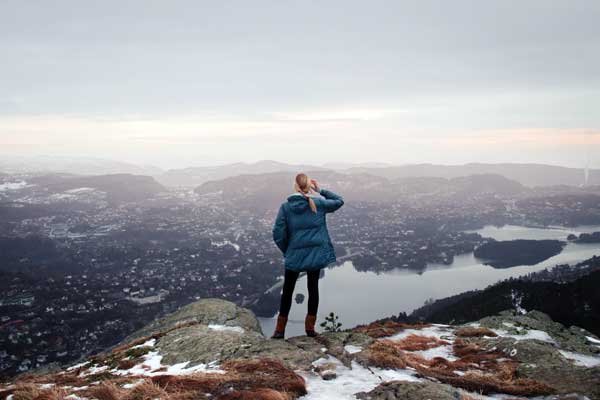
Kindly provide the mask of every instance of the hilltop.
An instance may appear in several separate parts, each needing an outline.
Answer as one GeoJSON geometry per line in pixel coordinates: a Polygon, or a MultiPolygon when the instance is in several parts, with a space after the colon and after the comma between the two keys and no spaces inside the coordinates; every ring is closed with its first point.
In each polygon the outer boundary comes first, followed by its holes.
{"type": "Polygon", "coordinates": [[[11,399],[229,399],[283,400],[288,399],[427,399],[436,400],[510,398],[573,399],[585,396],[590,399],[600,399],[600,339],[582,328],[561,326],[541,312],[531,311],[523,315],[508,311],[463,325],[429,324],[405,324],[388,320],[341,332],[325,333],[316,338],[295,337],[282,341],[266,339],[253,312],[223,300],[205,299],[188,305],[132,334],[119,345],[70,367],[23,375],[0,387],[0,397],[11,399]]]}

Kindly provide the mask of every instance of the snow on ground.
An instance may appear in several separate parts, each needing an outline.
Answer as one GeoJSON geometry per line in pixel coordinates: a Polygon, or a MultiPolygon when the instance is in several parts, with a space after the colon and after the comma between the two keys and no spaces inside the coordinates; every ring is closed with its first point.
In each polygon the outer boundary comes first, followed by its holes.
{"type": "Polygon", "coordinates": [[[594,344],[600,344],[600,340],[597,339],[589,336],[586,336],[586,339],[590,342],[594,344]]]}
{"type": "MultiPolygon", "coordinates": [[[[362,347],[353,345],[348,345],[344,346],[344,348],[345,351],[350,354],[354,354],[362,351],[363,350],[362,347]]],[[[326,349],[325,350],[326,352],[326,349]]]]}
{"type": "Polygon", "coordinates": [[[86,376],[95,374],[106,371],[110,367],[106,366],[91,366],[86,370],[81,373],[80,376],[86,376]]]}
{"type": "Polygon", "coordinates": [[[322,358],[315,361],[312,365],[317,366],[330,363],[334,365],[337,378],[327,381],[322,379],[317,373],[311,372],[298,372],[303,376],[306,381],[308,394],[300,398],[302,400],[320,400],[324,399],[333,400],[344,400],[351,399],[355,400],[354,393],[365,391],[369,391],[373,389],[382,382],[394,380],[413,381],[420,381],[410,371],[406,370],[401,371],[372,368],[368,369],[353,361],[350,368],[346,367],[335,357],[329,356],[326,358],[322,358]]]}
{"type": "Polygon", "coordinates": [[[67,368],[67,371],[71,371],[76,369],[87,365],[90,364],[90,361],[84,361],[86,362],[79,363],[67,368]]]}
{"type": "Polygon", "coordinates": [[[152,338],[142,344],[131,347],[131,349],[134,349],[144,347],[154,347],[154,346],[156,343],[156,339],[154,338],[152,338]]]}
{"type": "Polygon", "coordinates": [[[229,326],[213,324],[209,324],[208,327],[209,329],[217,331],[227,331],[234,332],[242,334],[244,333],[244,329],[242,327],[234,326],[229,326]]]}
{"type": "Polygon", "coordinates": [[[511,290],[511,297],[513,305],[518,313],[522,315],[527,314],[527,311],[521,306],[523,295],[518,293],[516,290],[511,290]]]}
{"type": "Polygon", "coordinates": [[[434,337],[440,340],[445,340],[451,343],[448,345],[444,345],[421,351],[412,351],[412,353],[417,354],[427,359],[432,359],[436,357],[442,357],[450,361],[454,361],[458,359],[453,354],[453,349],[452,344],[456,337],[453,332],[454,328],[443,324],[432,324],[434,325],[420,329],[406,329],[393,336],[389,337],[390,340],[399,341],[412,334],[422,336],[434,337]]]}
{"type": "Polygon", "coordinates": [[[161,363],[163,356],[157,351],[151,351],[143,356],[144,361],[129,369],[124,370],[114,369],[109,372],[118,375],[152,376],[161,375],[185,375],[198,372],[211,373],[225,373],[225,371],[219,369],[215,362],[204,364],[202,363],[194,366],[188,367],[189,361],[171,365],[164,365],[161,363]]]}
{"type": "Polygon", "coordinates": [[[558,351],[566,358],[571,361],[576,365],[591,368],[600,365],[600,357],[592,356],[585,355],[577,353],[561,350],[558,351]]]}
{"type": "Polygon", "coordinates": [[[534,339],[550,343],[556,343],[555,341],[547,332],[533,329],[529,330],[522,334],[509,334],[506,330],[500,329],[490,329],[494,332],[501,337],[508,337],[513,338],[517,340],[523,340],[534,339]]]}
{"type": "Polygon", "coordinates": [[[397,341],[401,340],[412,334],[421,336],[425,336],[434,337],[438,339],[451,341],[454,340],[455,336],[453,332],[454,328],[447,325],[439,324],[433,324],[433,325],[419,329],[405,329],[398,333],[389,337],[390,340],[397,341]]]}
{"type": "Polygon", "coordinates": [[[426,359],[430,360],[436,357],[440,357],[444,358],[449,361],[455,361],[459,359],[453,354],[453,348],[452,344],[448,345],[444,345],[432,348],[427,350],[417,351],[412,351],[412,353],[419,355],[426,359]]]}

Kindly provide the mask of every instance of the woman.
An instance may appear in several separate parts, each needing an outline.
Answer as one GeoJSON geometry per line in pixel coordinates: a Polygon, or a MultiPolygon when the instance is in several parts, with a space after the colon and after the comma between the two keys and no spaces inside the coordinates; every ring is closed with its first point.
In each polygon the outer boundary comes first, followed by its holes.
{"type": "Polygon", "coordinates": [[[317,181],[309,178],[306,174],[301,173],[295,176],[294,188],[295,192],[287,197],[287,201],[280,206],[272,231],[274,241],[284,255],[285,263],[285,269],[284,282],[277,322],[272,338],[277,339],[283,339],[291,305],[294,288],[300,272],[306,271],[309,297],[308,302],[308,310],[305,320],[305,327],[306,335],[312,337],[316,336],[315,327],[319,299],[318,286],[320,270],[327,265],[336,261],[336,257],[326,224],[326,213],[334,212],[344,204],[342,197],[330,191],[319,188],[317,181]],[[308,196],[312,192],[318,193],[324,197],[308,196]]]}

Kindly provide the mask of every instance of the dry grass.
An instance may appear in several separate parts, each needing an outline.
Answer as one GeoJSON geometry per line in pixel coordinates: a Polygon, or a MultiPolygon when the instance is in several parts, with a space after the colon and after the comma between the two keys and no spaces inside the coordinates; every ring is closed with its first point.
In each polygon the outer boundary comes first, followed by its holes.
{"type": "Polygon", "coordinates": [[[112,382],[104,382],[99,385],[80,392],[84,396],[93,398],[99,400],[121,400],[125,395],[127,391],[119,386],[112,382]]]}
{"type": "Polygon", "coordinates": [[[393,369],[402,369],[407,367],[406,359],[406,354],[397,347],[394,342],[387,340],[379,340],[371,344],[365,353],[367,356],[368,364],[371,365],[382,368],[393,369]]]}
{"type": "Polygon", "coordinates": [[[165,399],[170,397],[166,390],[157,385],[150,380],[147,380],[142,383],[136,386],[129,391],[124,399],[125,400],[142,400],[165,399]]]}
{"type": "Polygon", "coordinates": [[[140,376],[121,377],[105,371],[101,373],[79,378],[79,370],[37,377],[31,376],[2,392],[3,399],[12,393],[14,400],[56,400],[63,399],[70,394],[75,394],[81,397],[100,400],[149,400],[153,399],[170,400],[238,399],[243,400],[292,400],[306,394],[305,380],[278,360],[266,359],[233,360],[223,363],[221,367],[226,373],[198,373],[187,375],[160,375],[143,378],[145,380],[130,388],[124,389],[123,384],[139,382],[140,376]],[[74,387],[88,386],[83,390],[61,389],[62,385],[74,387]],[[53,388],[42,389],[41,384],[56,384],[53,388]]]}
{"type": "Polygon", "coordinates": [[[295,398],[292,394],[284,393],[269,389],[258,389],[253,391],[235,391],[219,396],[217,400],[291,400],[295,398]]]}
{"type": "Polygon", "coordinates": [[[481,352],[481,349],[479,345],[472,343],[470,343],[462,339],[456,338],[453,344],[453,353],[458,357],[463,357],[472,354],[476,354],[481,352]]]}
{"type": "Polygon", "coordinates": [[[38,385],[32,384],[19,384],[12,390],[13,400],[62,400],[68,395],[67,391],[61,388],[57,387],[53,387],[45,389],[40,388],[38,385]]]}
{"type": "Polygon", "coordinates": [[[357,327],[353,329],[354,332],[363,333],[368,335],[374,338],[379,338],[391,336],[397,333],[406,329],[414,329],[419,330],[424,328],[430,326],[430,324],[423,323],[411,324],[395,322],[390,320],[387,320],[383,322],[374,322],[370,324],[362,326],[357,327]]]}
{"type": "Polygon", "coordinates": [[[455,331],[455,335],[459,337],[481,337],[486,336],[491,337],[495,337],[498,335],[488,328],[482,327],[463,327],[455,331]]]}
{"type": "Polygon", "coordinates": [[[461,340],[456,347],[464,355],[455,361],[449,361],[440,357],[436,357],[430,360],[419,355],[404,351],[402,343],[384,339],[375,342],[364,351],[368,365],[384,368],[392,368],[396,369],[410,367],[414,369],[421,375],[470,391],[486,394],[497,392],[521,396],[536,396],[554,393],[554,389],[541,382],[528,379],[520,379],[516,377],[517,362],[513,360],[506,360],[505,355],[499,352],[486,352],[461,340]],[[457,375],[455,371],[462,371],[463,375],[457,375]]]}
{"type": "Polygon", "coordinates": [[[434,337],[423,336],[412,334],[405,338],[395,343],[401,350],[412,351],[418,351],[425,350],[437,347],[444,345],[448,345],[451,343],[434,337]]]}
{"type": "Polygon", "coordinates": [[[138,360],[134,359],[123,359],[118,362],[118,369],[125,370],[133,368],[134,366],[138,364],[138,360]]]}
{"type": "Polygon", "coordinates": [[[221,367],[227,374],[196,374],[185,376],[162,375],[153,377],[153,382],[169,391],[173,390],[182,391],[191,390],[204,393],[223,394],[231,389],[241,392],[254,392],[260,389],[268,389],[276,392],[283,393],[294,398],[307,394],[304,379],[293,371],[284,366],[280,361],[269,359],[261,359],[257,360],[232,360],[224,363],[221,367]]]}

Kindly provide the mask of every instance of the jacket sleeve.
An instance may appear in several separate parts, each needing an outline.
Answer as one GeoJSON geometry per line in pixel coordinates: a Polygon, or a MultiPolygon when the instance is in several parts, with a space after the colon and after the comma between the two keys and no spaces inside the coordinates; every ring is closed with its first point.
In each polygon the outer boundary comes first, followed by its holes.
{"type": "Polygon", "coordinates": [[[333,212],[340,208],[344,203],[343,198],[337,194],[331,191],[324,189],[320,189],[320,194],[326,198],[322,201],[324,206],[325,212],[333,212]]]}
{"type": "Polygon", "coordinates": [[[273,226],[272,233],[273,239],[275,243],[282,253],[285,253],[288,245],[289,236],[288,229],[285,212],[283,204],[280,207],[273,226]]]}

